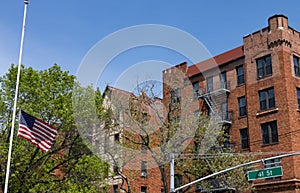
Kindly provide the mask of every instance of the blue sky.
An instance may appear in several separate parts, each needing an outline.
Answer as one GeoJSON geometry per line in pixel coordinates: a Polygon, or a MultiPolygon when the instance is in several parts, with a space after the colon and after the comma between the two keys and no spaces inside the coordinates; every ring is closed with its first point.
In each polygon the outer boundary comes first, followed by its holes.
{"type": "MultiPolygon", "coordinates": [[[[127,27],[144,24],[160,24],[175,27],[190,34],[200,41],[213,56],[241,45],[243,41],[243,36],[267,26],[267,18],[275,14],[285,14],[289,19],[289,25],[300,32],[300,16],[299,12],[300,2],[296,0],[275,1],[271,0],[256,0],[246,1],[234,0],[223,1],[212,0],[208,1],[194,0],[185,1],[181,0],[150,0],[114,0],[110,1],[94,0],[83,1],[75,0],[53,0],[49,1],[29,0],[23,57],[23,63],[36,69],[47,69],[55,63],[59,64],[63,70],[68,70],[72,74],[76,74],[78,68],[84,57],[97,42],[117,31],[127,27]]],[[[0,75],[4,74],[12,63],[17,64],[19,50],[24,4],[22,0],[10,0],[1,2],[0,11],[0,75]]],[[[141,63],[150,64],[142,61],[161,60],[173,66],[188,59],[183,56],[165,48],[151,47],[145,47],[138,49],[132,49],[123,53],[114,59],[106,70],[99,84],[103,87],[106,83],[113,84],[118,77],[134,64],[141,63]]],[[[158,68],[159,73],[162,70],[158,68]]]]}

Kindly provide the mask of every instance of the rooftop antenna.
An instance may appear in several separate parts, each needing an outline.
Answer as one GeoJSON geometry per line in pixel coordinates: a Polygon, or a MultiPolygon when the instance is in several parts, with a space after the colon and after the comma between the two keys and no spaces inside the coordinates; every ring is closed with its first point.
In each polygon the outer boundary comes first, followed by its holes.
{"type": "Polygon", "coordinates": [[[24,13],[23,20],[22,31],[20,47],[19,55],[18,68],[17,78],[16,85],[14,103],[13,109],[12,122],[10,136],[10,140],[8,156],[6,173],[5,184],[4,193],[7,193],[8,189],[8,185],[10,170],[10,166],[12,150],[13,137],[14,133],[14,129],[16,113],[16,109],[18,96],[19,85],[20,77],[21,66],[22,58],[23,47],[25,28],[26,21],[27,7],[29,2],[27,1],[29,0],[24,0],[24,13]]]}

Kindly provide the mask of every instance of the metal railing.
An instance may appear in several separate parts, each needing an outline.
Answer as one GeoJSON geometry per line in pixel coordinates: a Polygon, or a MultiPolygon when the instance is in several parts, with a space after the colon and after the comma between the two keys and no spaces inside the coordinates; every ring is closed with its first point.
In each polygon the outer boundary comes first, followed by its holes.
{"type": "Polygon", "coordinates": [[[221,117],[220,123],[223,124],[232,124],[232,120],[233,114],[232,112],[221,112],[220,114],[219,112],[220,119],[221,117]]]}
{"type": "Polygon", "coordinates": [[[228,82],[217,82],[211,85],[206,85],[206,87],[199,88],[198,95],[199,97],[203,97],[201,96],[208,94],[212,94],[216,92],[224,91],[226,92],[230,92],[230,82],[226,81],[228,82]]]}

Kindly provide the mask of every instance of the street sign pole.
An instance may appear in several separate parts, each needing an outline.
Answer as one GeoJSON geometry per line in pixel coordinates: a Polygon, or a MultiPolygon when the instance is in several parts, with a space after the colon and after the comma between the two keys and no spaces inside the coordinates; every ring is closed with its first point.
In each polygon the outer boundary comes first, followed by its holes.
{"type": "Polygon", "coordinates": [[[174,159],[174,155],[172,152],[170,155],[170,193],[173,193],[175,188],[174,181],[174,165],[175,167],[174,159]]]}
{"type": "Polygon", "coordinates": [[[198,179],[187,184],[181,186],[169,192],[176,192],[182,189],[197,183],[199,182],[207,179],[229,171],[243,167],[257,163],[261,162],[265,163],[265,161],[274,159],[286,157],[300,155],[300,151],[299,151],[287,154],[285,154],[281,155],[257,160],[242,164],[229,168],[223,170],[209,175],[198,179]]]}

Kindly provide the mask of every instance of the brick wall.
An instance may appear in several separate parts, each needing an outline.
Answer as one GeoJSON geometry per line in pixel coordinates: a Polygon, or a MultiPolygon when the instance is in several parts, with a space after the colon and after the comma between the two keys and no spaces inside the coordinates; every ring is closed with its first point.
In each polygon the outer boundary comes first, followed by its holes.
{"type": "MultiPolygon", "coordinates": [[[[230,136],[230,141],[236,145],[237,150],[246,153],[266,153],[256,158],[269,157],[285,152],[300,151],[300,110],[298,110],[298,105],[296,87],[300,87],[300,78],[296,77],[294,73],[293,60],[294,55],[300,57],[300,33],[288,26],[288,17],[281,15],[276,15],[269,18],[267,27],[243,37],[243,47],[239,47],[215,57],[215,61],[220,68],[208,69],[202,73],[197,71],[197,66],[201,66],[201,62],[192,66],[188,67],[187,63],[183,63],[169,69],[163,70],[163,101],[168,112],[168,105],[170,102],[170,89],[179,84],[185,84],[186,88],[182,89],[181,96],[186,96],[193,91],[191,83],[199,82],[199,88],[206,88],[206,78],[212,76],[215,83],[220,81],[219,73],[226,71],[229,93],[227,97],[228,107],[228,111],[232,113],[232,123],[229,128],[230,136]],[[278,143],[263,145],[262,140],[261,124],[265,123],[276,120],[278,133],[278,143]],[[276,107],[261,111],[258,92],[263,90],[269,88],[274,88],[275,106],[276,107]],[[263,78],[258,78],[256,60],[266,55],[270,55],[272,60],[272,74],[263,78]],[[240,129],[248,128],[250,148],[245,150],[241,149],[240,129]],[[239,117],[238,97],[246,96],[247,112],[247,116],[239,117]],[[236,67],[244,65],[245,84],[237,85],[237,76],[236,67]],[[186,76],[189,80],[187,84],[186,76]]],[[[293,193],[300,192],[299,188],[300,180],[300,156],[281,158],[281,164],[283,168],[283,176],[278,178],[265,180],[258,180],[253,182],[254,186],[258,188],[258,192],[278,192],[293,193]]],[[[149,192],[160,192],[162,188],[161,177],[158,168],[148,169],[146,178],[140,176],[139,171],[123,171],[130,177],[133,190],[139,192],[141,186],[147,186],[149,192]]],[[[191,101],[191,113],[198,109],[205,111],[206,106],[203,99],[191,101]]],[[[206,60],[203,64],[206,69],[209,65],[206,60]]],[[[140,163],[136,162],[138,167],[140,167],[140,163]]]]}
{"type": "MultiPolygon", "coordinates": [[[[300,87],[300,79],[294,75],[293,59],[293,55],[300,56],[300,33],[288,26],[288,17],[281,15],[276,15],[269,18],[267,27],[248,35],[243,38],[244,43],[243,47],[244,57],[237,55],[235,60],[231,55],[233,59],[224,63],[218,63],[220,69],[209,69],[203,73],[193,74],[190,78],[191,83],[199,81],[199,86],[203,88],[206,87],[205,77],[213,76],[214,83],[219,81],[219,72],[227,71],[227,77],[230,93],[228,96],[228,111],[233,113],[232,120],[232,124],[230,128],[230,136],[231,142],[235,144],[240,151],[245,152],[268,152],[263,156],[268,157],[277,155],[281,152],[300,151],[300,122],[300,112],[298,106],[296,87],[300,87]],[[278,133],[278,143],[263,145],[262,140],[261,124],[265,123],[276,120],[278,133]],[[259,91],[272,87],[274,88],[275,102],[275,108],[268,109],[263,111],[260,110],[259,91]],[[258,77],[256,60],[266,55],[270,55],[272,60],[272,75],[261,78],[258,77]],[[248,128],[250,148],[247,150],[241,150],[240,129],[248,128]],[[239,117],[238,100],[240,96],[245,96],[247,105],[247,116],[239,117]],[[236,67],[244,64],[245,84],[238,86],[237,81],[236,67]],[[269,154],[273,151],[274,155],[269,154]]],[[[258,180],[253,183],[263,192],[299,192],[299,187],[296,179],[300,179],[300,156],[293,156],[295,157],[281,158],[284,176],[273,180],[258,180]]],[[[198,103],[194,105],[201,109],[203,102],[201,98],[198,103]]],[[[232,51],[222,54],[222,56],[232,54],[232,51]]],[[[165,96],[169,94],[164,90],[165,96]]],[[[187,69],[194,68],[195,65],[187,69]]],[[[257,157],[262,159],[262,156],[257,157]]]]}

